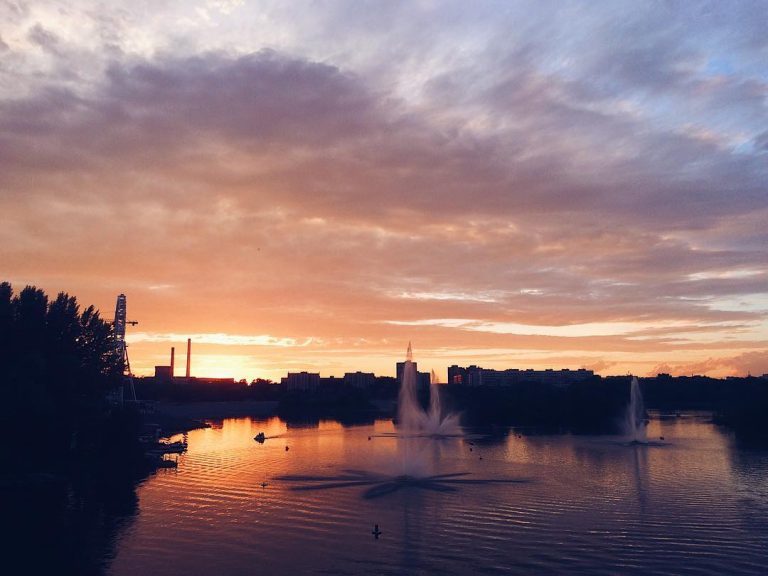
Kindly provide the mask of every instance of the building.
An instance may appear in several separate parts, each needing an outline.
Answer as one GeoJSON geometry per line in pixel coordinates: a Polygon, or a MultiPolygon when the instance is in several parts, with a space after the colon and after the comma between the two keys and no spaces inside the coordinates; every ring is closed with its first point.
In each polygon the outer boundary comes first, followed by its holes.
{"type": "Polygon", "coordinates": [[[327,377],[320,377],[319,382],[319,388],[322,390],[327,390],[336,389],[342,386],[344,382],[343,379],[335,376],[329,376],[327,377]]]}
{"type": "Polygon", "coordinates": [[[154,377],[156,382],[170,382],[173,380],[172,367],[163,365],[156,365],[154,372],[154,377]]]}
{"type": "Polygon", "coordinates": [[[369,389],[373,388],[376,382],[376,378],[374,373],[366,373],[358,371],[356,372],[349,372],[344,374],[343,381],[345,386],[363,389],[369,389]]]}
{"type": "MultiPolygon", "coordinates": [[[[396,378],[398,382],[402,382],[403,378],[404,369],[406,362],[396,362],[396,378]]],[[[418,367],[417,362],[412,362],[415,371],[418,373],[418,367]]]]}
{"type": "Polygon", "coordinates": [[[193,384],[213,386],[218,386],[233,385],[242,386],[246,385],[241,381],[237,381],[232,377],[193,377],[195,376],[189,378],[177,377],[172,378],[174,382],[180,382],[186,384],[193,384]]]}
{"type": "Polygon", "coordinates": [[[457,365],[452,365],[448,367],[448,384],[469,385],[469,374],[480,368],[474,364],[468,367],[460,367],[457,365]]]}
{"type": "Polygon", "coordinates": [[[289,392],[295,391],[312,392],[317,391],[320,385],[320,377],[319,373],[309,373],[304,371],[297,373],[290,373],[290,371],[286,377],[281,378],[281,384],[285,386],[285,390],[289,392]]]}
{"type": "Polygon", "coordinates": [[[448,383],[469,386],[482,386],[501,387],[524,383],[538,383],[561,387],[586,380],[594,376],[594,371],[584,369],[572,370],[568,369],[556,370],[551,369],[539,370],[528,369],[524,370],[516,369],[499,370],[485,369],[475,365],[464,367],[453,365],[448,367],[448,383]]]}
{"type": "MultiPolygon", "coordinates": [[[[431,381],[431,374],[428,372],[419,372],[418,369],[417,362],[412,362],[414,369],[416,372],[416,382],[417,390],[424,390],[429,388],[431,381]]],[[[396,362],[396,378],[398,385],[402,383],[404,370],[405,362],[396,362]]]]}

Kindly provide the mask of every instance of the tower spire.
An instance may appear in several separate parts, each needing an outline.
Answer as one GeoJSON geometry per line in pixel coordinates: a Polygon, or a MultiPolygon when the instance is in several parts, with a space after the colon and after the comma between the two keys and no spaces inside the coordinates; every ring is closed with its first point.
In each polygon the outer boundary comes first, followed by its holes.
{"type": "Polygon", "coordinates": [[[412,346],[410,341],[409,340],[406,356],[406,361],[411,362],[412,360],[412,346]]]}
{"type": "Polygon", "coordinates": [[[189,379],[191,375],[191,338],[188,338],[187,342],[187,346],[186,369],[186,378],[189,379]]]}

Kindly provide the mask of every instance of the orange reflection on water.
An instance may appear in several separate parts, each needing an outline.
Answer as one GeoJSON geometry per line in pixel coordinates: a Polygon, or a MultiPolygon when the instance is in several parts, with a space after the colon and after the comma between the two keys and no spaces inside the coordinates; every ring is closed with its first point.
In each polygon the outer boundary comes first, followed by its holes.
{"type": "Polygon", "coordinates": [[[594,565],[639,567],[634,573],[676,573],[678,557],[693,565],[691,573],[724,572],[736,561],[753,566],[764,559],[761,533],[746,526],[743,499],[746,493],[757,518],[767,499],[753,486],[753,460],[741,465],[743,472],[733,473],[734,461],[751,459],[746,453],[735,457],[730,441],[708,420],[687,415],[661,419],[655,414],[648,428],[649,437],[665,436],[664,445],[632,446],[618,436],[518,435],[417,440],[412,444],[386,434],[395,430],[390,420],[353,428],[326,421],[287,426],[277,418],[258,420],[246,418],[224,420],[215,428],[188,432],[189,452],[180,457],[178,469],[160,470],[139,488],[141,514],[122,543],[114,566],[113,576],[130,576],[134,574],[247,573],[256,566],[268,566],[269,573],[300,574],[322,571],[356,573],[371,558],[392,573],[416,573],[421,553],[431,568],[423,573],[491,573],[499,566],[521,566],[519,573],[593,573],[594,565]],[[363,493],[376,484],[399,484],[405,456],[420,460],[429,474],[458,478],[459,483],[405,483],[395,492],[367,500],[363,493]],[[455,566],[456,556],[445,557],[449,549],[478,564],[455,566]],[[380,523],[385,534],[381,540],[371,538],[372,523],[380,523]],[[252,438],[262,430],[268,438],[261,445],[252,438]],[[511,483],[485,483],[505,479],[511,483]]]}

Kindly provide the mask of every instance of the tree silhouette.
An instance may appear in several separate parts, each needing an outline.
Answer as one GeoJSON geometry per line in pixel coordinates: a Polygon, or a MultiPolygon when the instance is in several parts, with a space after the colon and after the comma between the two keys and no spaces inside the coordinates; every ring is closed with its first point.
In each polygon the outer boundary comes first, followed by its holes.
{"type": "Polygon", "coordinates": [[[82,311],[75,297],[63,292],[52,300],[41,290],[28,285],[15,296],[10,282],[2,282],[0,286],[0,391],[4,400],[0,409],[0,418],[8,425],[27,426],[35,421],[35,428],[24,438],[47,436],[44,441],[48,445],[62,449],[70,444],[69,436],[86,422],[101,417],[107,410],[106,391],[119,384],[123,369],[122,356],[116,346],[111,324],[102,319],[93,305],[82,311]]]}

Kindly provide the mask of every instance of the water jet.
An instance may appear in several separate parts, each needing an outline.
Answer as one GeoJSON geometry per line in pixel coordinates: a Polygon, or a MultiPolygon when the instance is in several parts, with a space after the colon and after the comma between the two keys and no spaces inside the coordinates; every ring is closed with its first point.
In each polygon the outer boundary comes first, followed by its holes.
{"type": "Polygon", "coordinates": [[[398,436],[433,436],[438,437],[462,435],[458,414],[443,414],[440,398],[439,385],[433,371],[429,389],[430,395],[429,405],[427,410],[422,409],[417,396],[417,388],[418,374],[413,360],[411,343],[409,342],[403,369],[401,385],[398,400],[398,436]]]}
{"type": "Polygon", "coordinates": [[[625,433],[631,444],[648,444],[646,429],[645,411],[642,394],[637,376],[632,376],[630,387],[630,402],[627,408],[625,419],[625,433]]]}

